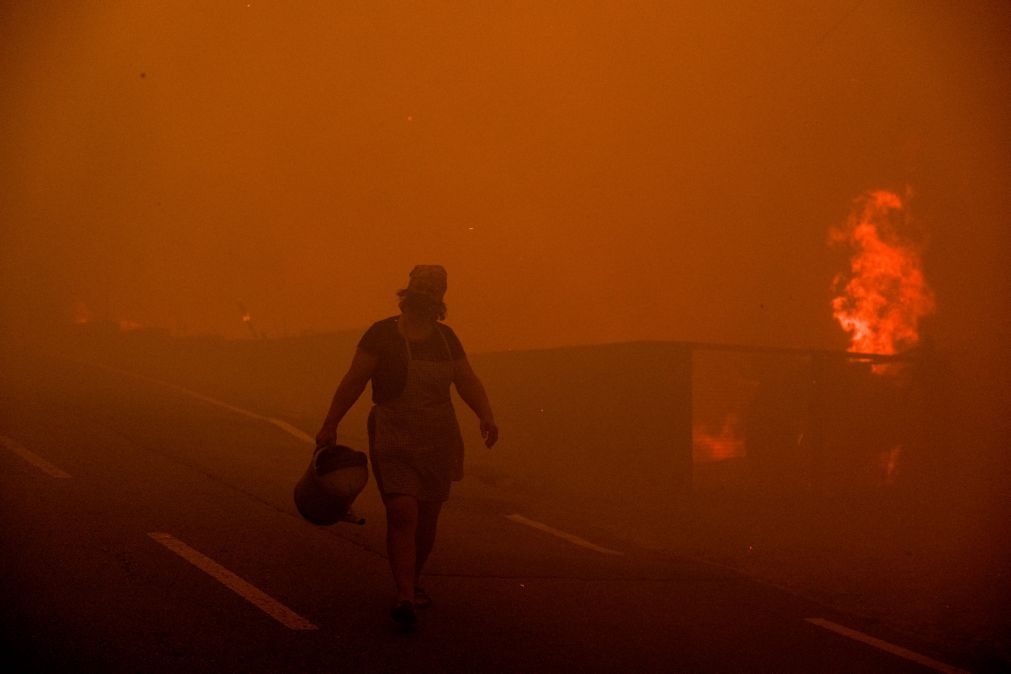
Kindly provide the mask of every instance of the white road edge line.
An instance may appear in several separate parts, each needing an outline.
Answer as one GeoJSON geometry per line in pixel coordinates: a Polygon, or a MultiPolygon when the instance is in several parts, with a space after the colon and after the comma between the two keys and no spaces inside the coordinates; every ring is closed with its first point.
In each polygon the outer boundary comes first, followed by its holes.
{"type": "Polygon", "coordinates": [[[40,470],[54,478],[61,479],[68,479],[72,476],[40,456],[22,446],[13,440],[4,436],[0,436],[0,444],[40,470]]]}
{"type": "Polygon", "coordinates": [[[509,520],[530,527],[557,537],[575,545],[582,547],[604,554],[616,556],[624,556],[624,552],[619,551],[597,545],[583,538],[554,528],[542,523],[527,518],[519,514],[514,514],[504,516],[509,520]]]}
{"type": "Polygon", "coordinates": [[[316,630],[318,627],[246,581],[222,566],[168,533],[150,532],[148,536],[195,566],[288,628],[294,630],[316,630]]]}
{"type": "Polygon", "coordinates": [[[106,366],[99,366],[103,369],[139,379],[168,388],[211,405],[217,406],[237,414],[265,422],[271,424],[299,440],[315,446],[315,441],[313,437],[283,420],[258,414],[229,404],[175,384],[117,368],[106,366]]]}
{"type": "Polygon", "coordinates": [[[952,674],[968,674],[966,671],[890,643],[836,623],[820,618],[806,618],[805,621],[841,635],[869,645],[937,671],[952,674]]]}

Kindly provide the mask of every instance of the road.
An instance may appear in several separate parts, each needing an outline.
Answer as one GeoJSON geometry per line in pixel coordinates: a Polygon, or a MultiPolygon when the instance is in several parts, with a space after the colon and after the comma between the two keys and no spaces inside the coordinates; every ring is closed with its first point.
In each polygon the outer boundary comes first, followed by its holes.
{"type": "Polygon", "coordinates": [[[357,509],[369,520],[365,526],[312,527],[297,517],[290,491],[308,461],[309,447],[291,431],[160,384],[85,364],[24,362],[9,366],[2,385],[0,472],[0,586],[6,659],[21,671],[310,672],[607,672],[912,672],[943,671],[951,659],[820,606],[718,567],[649,550],[595,530],[591,524],[556,520],[540,506],[465,479],[447,505],[425,585],[434,602],[411,635],[396,632],[387,613],[394,597],[385,559],[381,507],[373,484],[361,497],[357,509]]]}

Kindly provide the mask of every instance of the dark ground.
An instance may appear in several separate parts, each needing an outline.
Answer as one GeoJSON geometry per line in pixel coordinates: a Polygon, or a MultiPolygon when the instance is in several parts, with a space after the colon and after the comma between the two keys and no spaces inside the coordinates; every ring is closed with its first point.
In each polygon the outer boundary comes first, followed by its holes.
{"type": "MultiPolygon", "coordinates": [[[[381,512],[372,486],[358,504],[370,522],[364,527],[314,528],[295,515],[289,490],[305,466],[308,447],[273,426],[201,402],[161,386],[86,365],[27,358],[6,367],[0,432],[70,473],[70,480],[53,479],[8,450],[0,453],[0,516],[3,528],[3,621],[8,652],[25,655],[34,670],[171,671],[392,671],[617,671],[915,671],[921,667],[803,622],[820,616],[945,662],[999,672],[1001,653],[926,637],[864,611],[829,608],[857,604],[842,577],[835,602],[816,595],[831,579],[794,578],[792,584],[773,577],[798,565],[788,527],[749,563],[696,540],[690,527],[705,529],[730,519],[711,507],[686,525],[688,533],[674,546],[657,537],[658,525],[607,503],[573,502],[490,467],[475,466],[447,506],[427,586],[437,602],[410,638],[392,633],[386,613],[392,594],[383,552],[381,512]],[[249,581],[320,627],[313,632],[292,632],[152,540],[150,532],[168,532],[249,581]],[[515,512],[624,553],[612,557],[582,548],[505,519],[515,512]],[[690,559],[704,556],[803,592],[816,602],[753,580],[733,569],[690,559]]],[[[280,417],[271,404],[255,408],[237,395],[227,402],[280,417]]],[[[734,537],[755,533],[757,516],[738,525],[734,537]]],[[[998,594],[989,610],[1005,605],[998,594]]]]}

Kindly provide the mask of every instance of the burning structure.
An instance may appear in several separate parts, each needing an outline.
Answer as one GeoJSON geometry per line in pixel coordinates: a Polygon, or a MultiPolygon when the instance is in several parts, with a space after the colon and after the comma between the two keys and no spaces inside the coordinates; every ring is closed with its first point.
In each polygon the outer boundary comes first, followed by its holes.
{"type": "Polygon", "coordinates": [[[848,354],[839,352],[697,346],[693,354],[693,456],[700,487],[708,482],[742,484],[757,489],[789,490],[801,488],[835,490],[890,488],[901,483],[906,462],[925,465],[943,459],[942,434],[923,431],[937,424],[926,417],[944,414],[928,384],[938,364],[913,350],[921,341],[920,322],[935,310],[935,298],[924,273],[922,255],[925,237],[910,219],[906,199],[891,191],[877,190],[860,195],[845,223],[829,230],[829,245],[847,247],[851,253],[847,269],[833,277],[832,315],[849,337],[848,354]]]}

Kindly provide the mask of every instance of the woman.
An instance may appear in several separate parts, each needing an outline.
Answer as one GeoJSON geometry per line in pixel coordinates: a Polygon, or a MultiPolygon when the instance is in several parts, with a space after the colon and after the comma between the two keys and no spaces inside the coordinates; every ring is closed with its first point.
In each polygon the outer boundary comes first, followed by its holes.
{"type": "Polygon", "coordinates": [[[371,464],[386,509],[388,557],[398,596],[391,616],[405,626],[415,623],[415,608],[430,605],[430,599],[417,583],[433,546],[440,509],[449,494],[451,481],[463,478],[463,443],[450,395],[450,384],[455,384],[462,399],[477,414],[484,443],[490,449],[498,439],[498,430],[484,387],[469,364],[461,343],[451,328],[441,322],[447,310],[443,300],[447,287],[447,273],[440,265],[418,265],[411,271],[408,287],[398,293],[401,314],[372,324],[360,341],[348,371],[340,383],[316,440],[318,447],[335,443],[338,424],[371,380],[373,403],[368,422],[371,464]]]}

